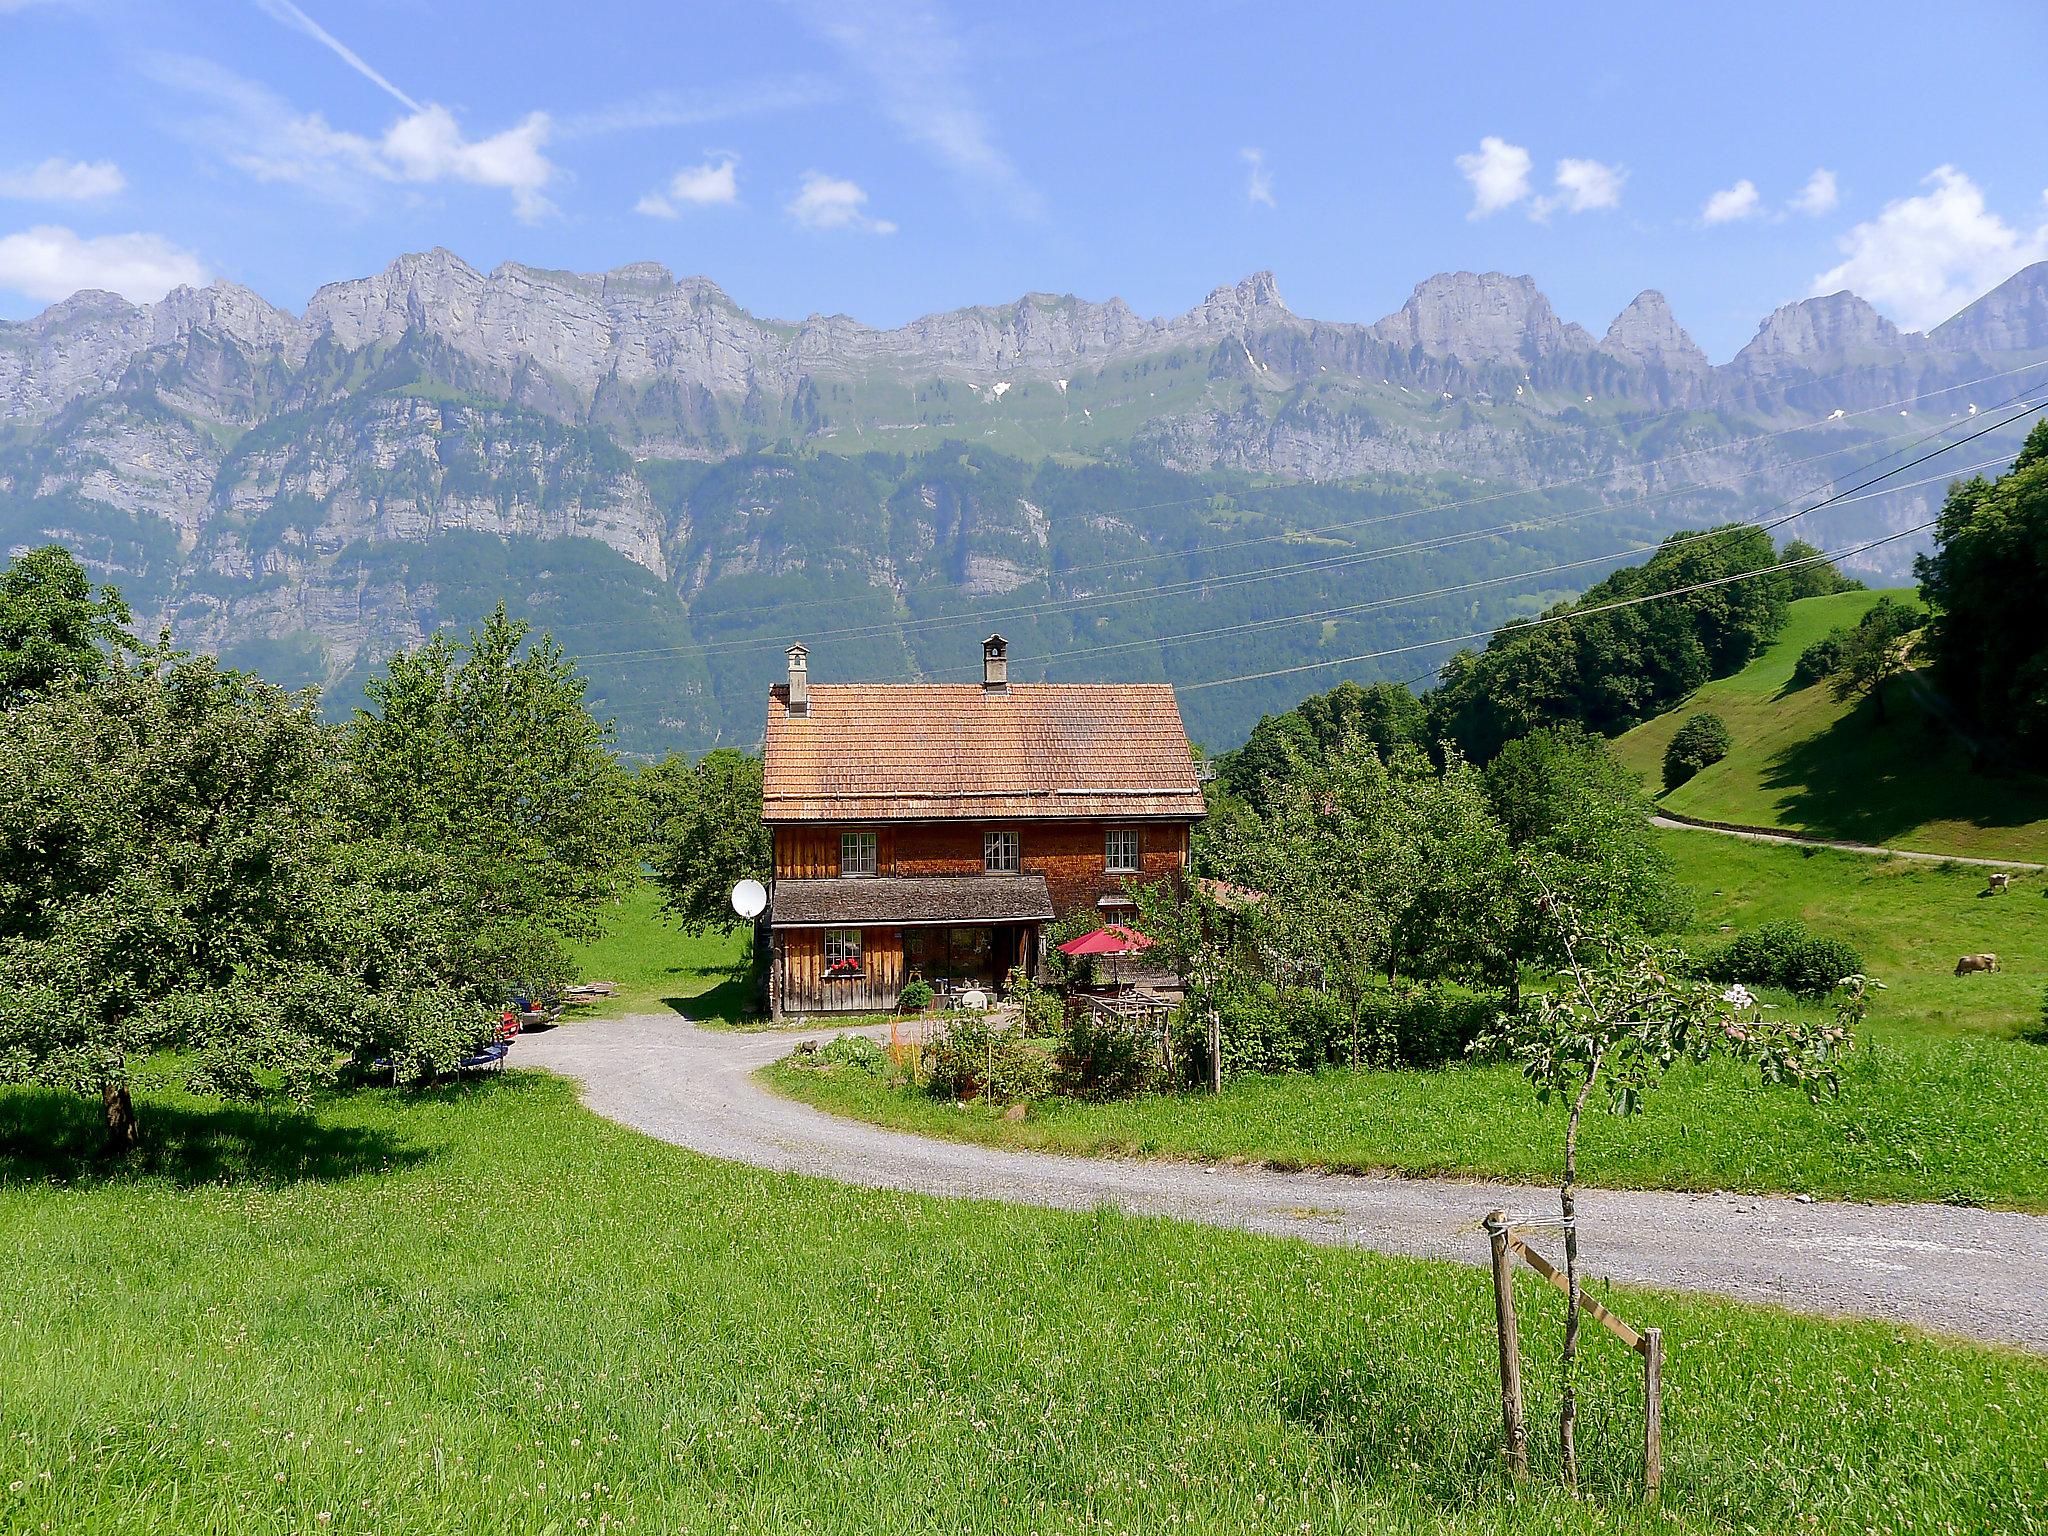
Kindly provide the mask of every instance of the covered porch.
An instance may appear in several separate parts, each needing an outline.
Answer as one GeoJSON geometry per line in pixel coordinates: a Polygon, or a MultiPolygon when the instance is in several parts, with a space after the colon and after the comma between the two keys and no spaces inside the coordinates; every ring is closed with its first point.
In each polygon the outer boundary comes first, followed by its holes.
{"type": "Polygon", "coordinates": [[[1042,931],[1054,916],[1044,877],[1018,874],[777,880],[771,893],[769,1004],[774,1017],[889,1011],[898,1006],[903,986],[916,978],[940,991],[996,987],[1019,967],[1029,974],[1039,963],[1042,931]]]}

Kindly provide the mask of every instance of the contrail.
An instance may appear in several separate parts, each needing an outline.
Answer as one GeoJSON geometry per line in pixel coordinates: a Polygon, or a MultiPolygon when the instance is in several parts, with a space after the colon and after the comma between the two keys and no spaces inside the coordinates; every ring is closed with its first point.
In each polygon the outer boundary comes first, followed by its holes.
{"type": "Polygon", "coordinates": [[[256,4],[274,18],[302,32],[326,47],[361,75],[416,113],[422,110],[420,104],[396,86],[351,49],[326,30],[292,0],[256,0],[256,4]]]}

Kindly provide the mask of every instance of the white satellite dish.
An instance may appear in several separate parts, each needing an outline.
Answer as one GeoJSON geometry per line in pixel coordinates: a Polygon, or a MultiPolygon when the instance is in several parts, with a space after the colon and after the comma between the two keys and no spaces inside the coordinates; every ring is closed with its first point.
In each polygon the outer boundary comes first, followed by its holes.
{"type": "Polygon", "coordinates": [[[767,891],[761,882],[748,878],[737,883],[731,894],[731,906],[742,919],[751,920],[757,917],[765,910],[767,903],[767,891]]]}

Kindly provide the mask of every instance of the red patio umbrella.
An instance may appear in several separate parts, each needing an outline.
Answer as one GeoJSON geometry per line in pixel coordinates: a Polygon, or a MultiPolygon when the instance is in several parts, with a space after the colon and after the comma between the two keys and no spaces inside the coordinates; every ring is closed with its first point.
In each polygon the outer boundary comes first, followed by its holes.
{"type": "MultiPolygon", "coordinates": [[[[1140,952],[1151,947],[1154,941],[1135,930],[1119,924],[1113,924],[1089,932],[1058,946],[1061,953],[1075,958],[1100,956],[1117,957],[1140,952]]],[[[1112,966],[1112,984],[1119,984],[1112,966]]]]}

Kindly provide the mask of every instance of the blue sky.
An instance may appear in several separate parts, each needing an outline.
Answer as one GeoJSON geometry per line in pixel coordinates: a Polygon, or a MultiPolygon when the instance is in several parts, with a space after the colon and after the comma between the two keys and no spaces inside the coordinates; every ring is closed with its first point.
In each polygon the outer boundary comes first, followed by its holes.
{"type": "Polygon", "coordinates": [[[0,0],[0,316],[26,316],[75,286],[110,286],[147,300],[175,281],[227,277],[297,309],[320,283],[374,272],[399,252],[444,244],[483,269],[505,260],[590,271],[646,259],[714,278],[750,310],[775,317],[842,311],[878,325],[1036,289],[1125,298],[1146,314],[1186,309],[1212,287],[1269,267],[1298,313],[1375,320],[1431,272],[1461,268],[1532,273],[1564,316],[1597,331],[1641,288],[1658,287],[1717,361],[1731,354],[1778,303],[1851,285],[1904,325],[1925,326],[2048,250],[2048,149],[2037,124],[2048,7],[2030,4],[1624,5],[965,4],[800,0],[732,4],[398,0],[0,0]]]}

